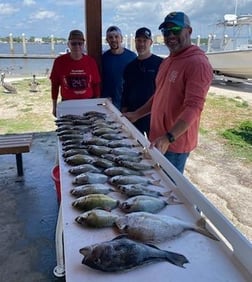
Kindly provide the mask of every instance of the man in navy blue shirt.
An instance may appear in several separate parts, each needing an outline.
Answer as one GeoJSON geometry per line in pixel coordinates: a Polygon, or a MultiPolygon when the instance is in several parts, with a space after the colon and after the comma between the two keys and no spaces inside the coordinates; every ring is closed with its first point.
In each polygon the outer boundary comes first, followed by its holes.
{"type": "Polygon", "coordinates": [[[101,97],[106,98],[111,98],[113,104],[120,110],[121,108],[121,100],[123,85],[123,73],[125,68],[128,63],[132,61],[136,57],[135,53],[122,46],[123,38],[121,30],[116,26],[112,26],[107,29],[106,34],[106,39],[110,47],[110,49],[104,52],[102,56],[102,92],[101,97]]]}
{"type": "MultiPolygon", "coordinates": [[[[155,88],[155,79],[160,65],[163,59],[160,57],[151,53],[152,37],[150,29],[143,27],[137,30],[135,36],[135,44],[136,50],[138,54],[137,58],[127,65],[124,72],[124,82],[122,100],[122,112],[130,112],[134,111],[143,105],[154,94],[155,88]]],[[[134,124],[143,134],[145,131],[148,136],[150,124],[150,114],[136,121],[134,124]]]]}

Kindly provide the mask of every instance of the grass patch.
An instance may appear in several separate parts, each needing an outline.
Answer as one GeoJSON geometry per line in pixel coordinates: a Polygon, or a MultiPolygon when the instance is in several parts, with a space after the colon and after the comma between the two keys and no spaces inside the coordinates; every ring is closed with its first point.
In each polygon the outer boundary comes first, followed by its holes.
{"type": "Polygon", "coordinates": [[[200,134],[202,134],[210,139],[217,141],[225,145],[225,149],[228,150],[229,154],[235,157],[243,160],[247,162],[252,162],[252,143],[251,145],[252,123],[249,119],[252,115],[252,107],[245,101],[240,98],[228,98],[224,96],[215,96],[210,93],[207,98],[204,110],[202,114],[200,129],[200,134]]]}
{"type": "Polygon", "coordinates": [[[249,160],[251,163],[252,161],[252,121],[243,121],[238,127],[234,128],[226,129],[222,134],[224,138],[228,140],[228,144],[230,147],[234,155],[237,157],[249,160]]]}

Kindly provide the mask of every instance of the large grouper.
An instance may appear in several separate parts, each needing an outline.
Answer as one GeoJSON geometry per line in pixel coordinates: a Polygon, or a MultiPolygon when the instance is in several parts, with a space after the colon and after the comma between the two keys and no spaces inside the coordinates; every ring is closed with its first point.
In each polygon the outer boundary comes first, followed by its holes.
{"type": "Polygon", "coordinates": [[[80,249],[80,252],[84,257],[81,263],[88,266],[91,268],[106,272],[118,272],[128,270],[143,265],[162,261],[166,261],[180,267],[184,267],[183,265],[189,262],[187,258],[183,255],[176,253],[160,249],[154,245],[146,244],[134,241],[128,238],[124,234],[109,241],[104,242],[91,245],[80,249]]]}

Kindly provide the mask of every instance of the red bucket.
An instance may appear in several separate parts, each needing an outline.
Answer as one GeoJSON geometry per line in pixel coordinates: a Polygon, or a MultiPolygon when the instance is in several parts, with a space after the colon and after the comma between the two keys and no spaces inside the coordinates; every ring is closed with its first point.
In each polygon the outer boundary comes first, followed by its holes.
{"type": "Polygon", "coordinates": [[[60,203],[61,199],[61,191],[60,176],[60,172],[59,167],[58,165],[54,167],[51,172],[51,176],[55,183],[55,187],[56,189],[58,202],[60,203]]]}

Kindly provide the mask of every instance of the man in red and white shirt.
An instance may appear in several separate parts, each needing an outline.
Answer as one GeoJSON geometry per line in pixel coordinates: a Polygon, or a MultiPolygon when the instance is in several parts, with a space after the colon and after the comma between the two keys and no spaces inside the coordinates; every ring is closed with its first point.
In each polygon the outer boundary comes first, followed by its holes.
{"type": "Polygon", "coordinates": [[[96,98],[100,97],[100,84],[101,80],[96,61],[91,57],[83,53],[85,40],[83,33],[79,30],[72,30],[69,35],[68,41],[68,45],[70,52],[60,56],[55,59],[50,77],[51,81],[52,114],[56,117],[56,113],[57,101],[60,89],[62,100],[81,99],[96,98]]]}

